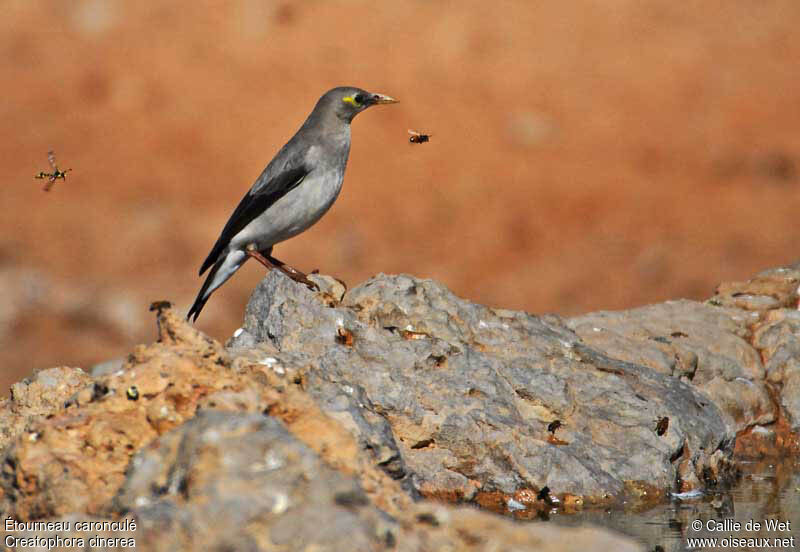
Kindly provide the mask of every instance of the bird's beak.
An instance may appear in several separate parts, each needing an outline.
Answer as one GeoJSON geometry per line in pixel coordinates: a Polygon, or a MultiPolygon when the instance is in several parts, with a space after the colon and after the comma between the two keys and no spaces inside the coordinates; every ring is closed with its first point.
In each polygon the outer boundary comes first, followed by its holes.
{"type": "Polygon", "coordinates": [[[389,104],[398,103],[399,100],[397,100],[388,96],[380,94],[373,94],[372,99],[374,104],[389,104]]]}

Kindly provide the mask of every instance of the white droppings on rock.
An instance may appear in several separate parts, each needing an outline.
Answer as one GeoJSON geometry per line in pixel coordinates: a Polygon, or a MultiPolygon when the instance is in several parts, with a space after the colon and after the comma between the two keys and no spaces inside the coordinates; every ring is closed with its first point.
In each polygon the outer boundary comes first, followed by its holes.
{"type": "Polygon", "coordinates": [[[594,327],[591,329],[595,332],[599,332],[603,330],[602,329],[598,327],[594,327]]]}
{"type": "Polygon", "coordinates": [[[478,328],[487,328],[488,326],[488,324],[484,321],[483,320],[479,320],[478,326],[480,327],[478,328]]]}
{"type": "Polygon", "coordinates": [[[525,510],[526,506],[512,498],[508,498],[506,502],[507,506],[510,511],[514,511],[525,510]]]}
{"type": "Polygon", "coordinates": [[[348,385],[343,385],[342,388],[343,391],[349,395],[351,395],[354,393],[354,389],[352,386],[348,385]]]}
{"type": "Polygon", "coordinates": [[[671,496],[680,500],[689,499],[695,498],[703,495],[703,491],[700,489],[695,489],[681,493],[671,493],[671,496]]]}
{"type": "Polygon", "coordinates": [[[285,374],[285,369],[278,364],[278,359],[271,357],[265,357],[265,358],[257,362],[261,365],[272,367],[274,372],[280,375],[285,374]]]}
{"type": "Polygon", "coordinates": [[[277,514],[281,514],[285,513],[288,509],[289,505],[289,499],[287,495],[283,493],[277,493],[273,496],[275,501],[271,509],[272,513],[277,514]]]}
{"type": "Polygon", "coordinates": [[[271,471],[277,469],[282,468],[285,464],[285,460],[273,451],[269,451],[265,456],[265,460],[264,465],[266,469],[271,471]]]}

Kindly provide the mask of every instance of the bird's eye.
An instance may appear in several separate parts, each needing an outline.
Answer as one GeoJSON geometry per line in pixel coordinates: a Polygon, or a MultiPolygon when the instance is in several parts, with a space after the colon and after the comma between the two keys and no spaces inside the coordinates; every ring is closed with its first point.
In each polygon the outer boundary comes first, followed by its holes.
{"type": "Polygon", "coordinates": [[[356,94],[353,99],[357,105],[359,105],[363,104],[364,99],[364,95],[360,93],[358,94],[356,94]]]}

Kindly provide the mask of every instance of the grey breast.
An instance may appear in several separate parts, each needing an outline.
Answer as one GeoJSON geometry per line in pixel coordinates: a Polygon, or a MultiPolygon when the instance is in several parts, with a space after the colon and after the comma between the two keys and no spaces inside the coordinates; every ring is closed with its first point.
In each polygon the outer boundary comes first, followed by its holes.
{"type": "Polygon", "coordinates": [[[256,243],[259,250],[263,250],[303,232],[319,220],[329,209],[337,198],[341,190],[350,145],[348,125],[346,135],[337,140],[328,140],[326,149],[319,145],[311,145],[306,154],[306,163],[313,169],[298,186],[279,199],[261,215],[257,217],[232,240],[231,249],[243,248],[250,243],[256,243]]]}

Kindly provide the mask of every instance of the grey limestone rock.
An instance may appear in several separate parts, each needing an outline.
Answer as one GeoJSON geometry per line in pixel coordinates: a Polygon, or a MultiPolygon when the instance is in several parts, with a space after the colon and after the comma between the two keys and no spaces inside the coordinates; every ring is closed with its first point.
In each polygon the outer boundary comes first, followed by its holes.
{"type": "Polygon", "coordinates": [[[416,504],[398,520],[375,507],[355,479],[331,468],[286,430],[279,420],[258,414],[206,411],[160,438],[133,457],[124,486],[114,500],[113,513],[136,521],[136,531],[124,534],[135,538],[137,548],[152,550],[320,551],[386,551],[409,552],[423,550],[572,551],[617,550],[633,552],[642,549],[631,540],[593,527],[569,528],[517,523],[474,509],[456,508],[432,504],[416,504]]]}
{"type": "Polygon", "coordinates": [[[663,303],[620,312],[596,312],[570,319],[568,323],[588,345],[608,351],[614,357],[646,366],[655,371],[682,379],[708,395],[726,415],[727,426],[736,433],[755,424],[765,424],[774,421],[776,413],[765,386],[764,369],[758,352],[746,339],[749,334],[748,326],[759,319],[753,313],[686,300],[663,303]]]}
{"type": "Polygon", "coordinates": [[[150,550],[188,550],[201,548],[212,550],[377,550],[386,540],[395,538],[387,517],[371,504],[356,481],[324,465],[314,453],[290,434],[279,420],[264,415],[205,411],[141,451],[132,460],[125,484],[114,501],[115,511],[135,515],[142,528],[139,544],[150,550]]]}
{"type": "MultiPolygon", "coordinates": [[[[637,483],[660,491],[676,489],[691,470],[700,478],[702,469],[730,457],[737,425],[692,378],[712,385],[715,377],[754,382],[764,373],[755,351],[742,342],[738,322],[715,312],[692,312],[695,302],[667,307],[698,319],[691,332],[719,340],[710,350],[685,342],[678,354],[645,337],[646,348],[611,326],[612,315],[570,320],[490,308],[458,298],[438,282],[401,275],[379,275],[346,293],[341,302],[333,305],[278,274],[270,274],[254,291],[246,312],[243,334],[274,348],[279,361],[296,365],[303,375],[302,384],[324,409],[352,430],[379,465],[423,495],[462,500],[479,499],[479,493],[513,493],[548,486],[554,493],[578,495],[596,500],[622,495],[637,483]],[[587,336],[594,337],[596,327],[615,337],[595,346],[587,336]],[[656,433],[656,422],[664,416],[671,420],[663,436],[656,433]],[[709,326],[728,323],[714,333],[703,324],[702,316],[713,318],[709,326]],[[563,424],[553,436],[548,425],[557,419],[563,424]],[[720,367],[707,374],[707,362],[720,367]]],[[[765,420],[772,414],[750,408],[747,420],[765,420]]],[[[229,344],[232,350],[250,344],[234,338],[229,344]]],[[[653,336],[665,335],[661,329],[653,329],[653,336]]]]}

